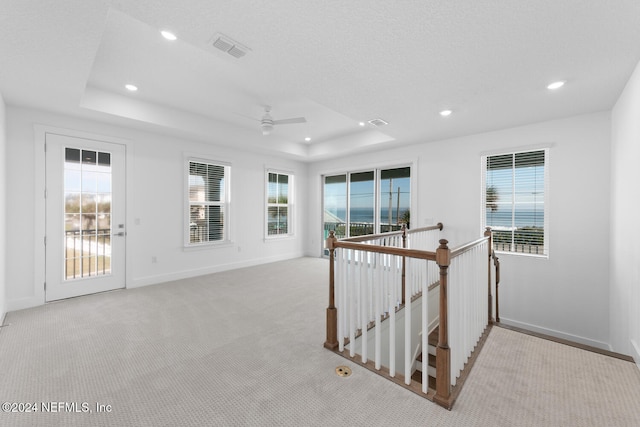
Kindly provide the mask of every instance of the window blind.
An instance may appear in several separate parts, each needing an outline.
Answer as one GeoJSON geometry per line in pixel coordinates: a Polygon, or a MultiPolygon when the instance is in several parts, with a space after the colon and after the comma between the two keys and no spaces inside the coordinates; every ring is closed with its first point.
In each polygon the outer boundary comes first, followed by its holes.
{"type": "Polygon", "coordinates": [[[496,155],[486,157],[485,196],[485,205],[484,209],[485,225],[491,227],[494,231],[494,246],[495,250],[543,255],[547,254],[545,222],[545,167],[547,151],[543,150],[530,151],[496,155]]]}

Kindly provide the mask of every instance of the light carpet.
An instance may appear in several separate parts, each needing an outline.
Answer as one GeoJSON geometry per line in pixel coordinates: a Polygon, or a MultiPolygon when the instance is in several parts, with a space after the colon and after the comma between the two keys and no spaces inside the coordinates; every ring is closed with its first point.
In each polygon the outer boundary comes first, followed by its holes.
{"type": "Polygon", "coordinates": [[[494,327],[452,411],[446,410],[324,349],[325,311],[328,299],[328,263],[324,259],[303,258],[140,288],[86,296],[8,314],[0,334],[0,401],[32,403],[57,408],[50,402],[63,402],[61,413],[0,413],[0,426],[371,426],[386,425],[409,426],[640,426],[640,372],[635,364],[494,327]],[[353,370],[353,376],[344,379],[335,375],[335,367],[347,363],[353,370]],[[110,411],[98,413],[96,404],[110,405],[110,411]]]}

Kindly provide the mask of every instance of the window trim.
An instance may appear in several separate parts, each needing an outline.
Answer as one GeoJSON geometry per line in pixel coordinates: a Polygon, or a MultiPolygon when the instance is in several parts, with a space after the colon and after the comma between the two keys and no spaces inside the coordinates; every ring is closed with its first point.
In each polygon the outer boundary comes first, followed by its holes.
{"type": "Polygon", "coordinates": [[[295,174],[290,171],[280,169],[266,168],[264,175],[265,182],[264,189],[264,237],[265,241],[270,240],[276,240],[289,238],[295,236],[295,174]],[[288,176],[288,181],[287,190],[288,188],[287,204],[277,203],[269,203],[269,174],[285,175],[288,176]],[[269,225],[269,208],[275,206],[287,206],[287,233],[268,235],[269,225]]]}
{"type": "Polygon", "coordinates": [[[512,155],[537,151],[544,151],[544,214],[544,218],[543,225],[544,229],[543,240],[543,254],[537,254],[511,251],[497,250],[496,253],[537,258],[548,259],[550,254],[549,221],[549,212],[550,208],[549,201],[549,183],[550,157],[551,145],[537,145],[517,148],[517,149],[486,152],[482,153],[480,165],[481,173],[481,222],[482,232],[484,232],[487,226],[486,209],[486,189],[487,183],[486,179],[487,163],[487,158],[496,156],[507,155],[512,155]]]}
{"type": "Polygon", "coordinates": [[[183,167],[184,189],[184,214],[183,237],[183,245],[184,249],[198,249],[225,246],[232,244],[230,233],[231,191],[231,163],[218,160],[205,156],[189,154],[185,154],[183,167]],[[200,163],[210,165],[220,166],[224,168],[224,201],[218,202],[222,207],[223,219],[223,225],[222,229],[223,237],[221,240],[209,241],[194,243],[190,242],[190,227],[191,219],[190,210],[191,206],[189,180],[191,163],[200,163]]]}

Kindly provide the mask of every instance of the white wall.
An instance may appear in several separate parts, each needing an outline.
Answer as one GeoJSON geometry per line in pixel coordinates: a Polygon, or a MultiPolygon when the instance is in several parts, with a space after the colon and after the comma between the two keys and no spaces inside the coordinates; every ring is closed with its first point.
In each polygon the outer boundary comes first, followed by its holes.
{"type": "Polygon", "coordinates": [[[309,172],[309,194],[318,194],[310,202],[308,253],[321,255],[321,174],[414,161],[412,189],[412,218],[416,227],[440,221],[446,225],[442,234],[453,247],[481,236],[481,154],[487,152],[506,151],[542,145],[551,145],[549,165],[549,239],[550,257],[545,259],[505,254],[501,255],[502,271],[500,294],[501,321],[537,331],[603,348],[609,348],[608,240],[610,172],[610,114],[603,112],[448,140],[415,145],[394,150],[380,151],[311,164],[309,172]]]}
{"type": "Polygon", "coordinates": [[[306,185],[307,166],[303,163],[276,157],[248,153],[222,146],[175,139],[165,135],[148,133],[29,109],[9,107],[7,111],[8,132],[7,136],[8,176],[14,177],[6,195],[14,207],[7,210],[7,246],[11,248],[7,263],[7,301],[9,311],[41,304],[44,300],[43,282],[44,270],[40,233],[44,233],[44,174],[42,170],[44,163],[43,141],[33,125],[69,129],[122,140],[127,144],[127,287],[133,287],[234,268],[301,256],[303,252],[303,208],[298,216],[296,235],[292,238],[274,241],[264,241],[264,172],[266,167],[281,169],[295,173],[297,199],[301,208],[305,205],[304,192],[306,185]],[[196,250],[184,250],[183,244],[184,200],[184,152],[193,153],[231,163],[231,246],[196,250]],[[152,256],[157,257],[157,263],[152,263],[152,256]]]}
{"type": "Polygon", "coordinates": [[[0,94],[0,324],[2,323],[6,310],[6,285],[7,281],[6,268],[7,246],[6,232],[7,198],[6,174],[8,161],[6,154],[6,109],[2,94],[0,94]]]}
{"type": "Polygon", "coordinates": [[[638,219],[638,212],[640,205],[640,65],[638,65],[612,111],[611,206],[611,250],[610,257],[611,273],[610,282],[611,310],[611,333],[613,348],[617,351],[632,355],[640,367],[640,223],[638,219]]]}

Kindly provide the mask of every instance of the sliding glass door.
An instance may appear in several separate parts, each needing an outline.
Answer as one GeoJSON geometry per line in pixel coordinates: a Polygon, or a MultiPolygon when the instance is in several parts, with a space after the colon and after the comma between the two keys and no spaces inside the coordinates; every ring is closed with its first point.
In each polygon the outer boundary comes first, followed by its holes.
{"type": "Polygon", "coordinates": [[[344,238],[400,230],[403,224],[410,225],[410,166],[397,168],[379,169],[343,173],[334,175],[324,175],[323,180],[323,239],[327,238],[330,231],[334,231],[336,238],[344,238]]]}
{"type": "Polygon", "coordinates": [[[404,224],[410,226],[410,167],[404,167],[402,168],[387,169],[380,171],[380,201],[379,205],[380,221],[378,229],[380,233],[398,230],[404,224]]]}

